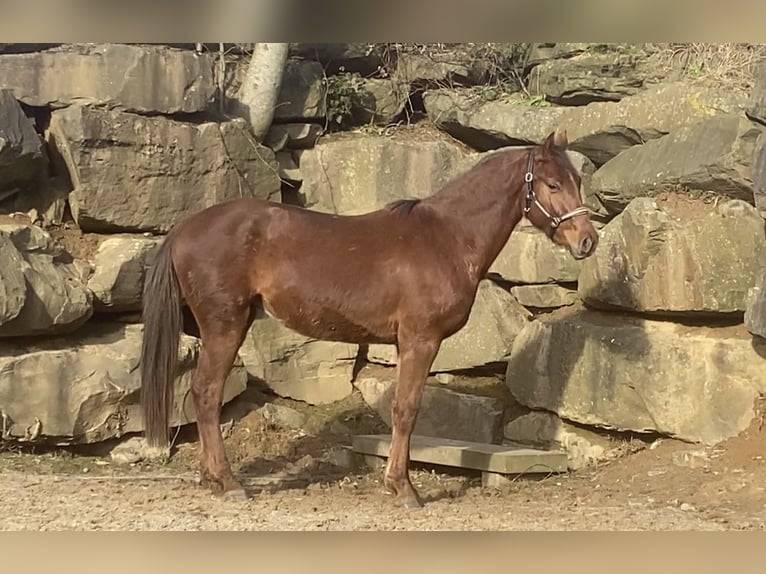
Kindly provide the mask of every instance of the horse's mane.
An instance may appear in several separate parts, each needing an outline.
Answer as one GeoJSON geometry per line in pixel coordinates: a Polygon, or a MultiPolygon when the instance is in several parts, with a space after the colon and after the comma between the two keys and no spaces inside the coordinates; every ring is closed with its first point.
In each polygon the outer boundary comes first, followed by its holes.
{"type": "Polygon", "coordinates": [[[392,202],[386,205],[385,208],[404,217],[408,216],[412,211],[421,201],[420,199],[400,199],[392,202]]]}

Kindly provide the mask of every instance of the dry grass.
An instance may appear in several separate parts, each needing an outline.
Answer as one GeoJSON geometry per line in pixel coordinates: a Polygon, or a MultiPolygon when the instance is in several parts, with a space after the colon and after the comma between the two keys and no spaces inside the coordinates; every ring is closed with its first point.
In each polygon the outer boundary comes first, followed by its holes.
{"type": "Polygon", "coordinates": [[[698,79],[714,81],[721,84],[746,89],[752,88],[754,80],[755,70],[758,64],[766,59],[766,44],[728,43],[670,43],[668,44],[651,44],[655,57],[669,69],[677,69],[685,76],[698,79]]]}

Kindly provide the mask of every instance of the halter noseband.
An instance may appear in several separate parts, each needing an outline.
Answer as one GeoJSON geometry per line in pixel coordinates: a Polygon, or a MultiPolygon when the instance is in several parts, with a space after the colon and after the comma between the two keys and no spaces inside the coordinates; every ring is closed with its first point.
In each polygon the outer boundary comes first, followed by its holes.
{"type": "Polygon", "coordinates": [[[550,221],[550,226],[555,229],[559,227],[562,222],[580,215],[587,215],[591,211],[586,207],[582,206],[575,209],[560,216],[551,215],[547,209],[541,204],[537,198],[533,188],[532,182],[534,178],[533,169],[533,157],[534,151],[531,151],[529,155],[526,174],[524,178],[527,188],[523,210],[524,214],[528,214],[533,203],[550,221]]]}

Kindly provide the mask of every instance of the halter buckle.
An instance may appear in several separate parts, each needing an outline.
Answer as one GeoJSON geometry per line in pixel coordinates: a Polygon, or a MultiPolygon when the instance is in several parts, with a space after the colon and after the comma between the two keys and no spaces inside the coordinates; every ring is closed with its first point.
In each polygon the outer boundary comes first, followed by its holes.
{"type": "Polygon", "coordinates": [[[524,180],[526,183],[531,183],[533,180],[534,176],[532,172],[530,171],[528,171],[525,173],[524,180]]]}

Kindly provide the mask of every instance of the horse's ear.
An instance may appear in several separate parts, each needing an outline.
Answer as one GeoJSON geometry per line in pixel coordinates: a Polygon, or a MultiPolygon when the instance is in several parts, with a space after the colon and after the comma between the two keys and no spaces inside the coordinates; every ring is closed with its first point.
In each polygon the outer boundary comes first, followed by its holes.
{"type": "Polygon", "coordinates": [[[565,129],[561,132],[557,132],[555,131],[550,133],[545,140],[544,145],[548,150],[552,150],[554,148],[559,148],[564,149],[568,146],[567,133],[565,129]]]}

